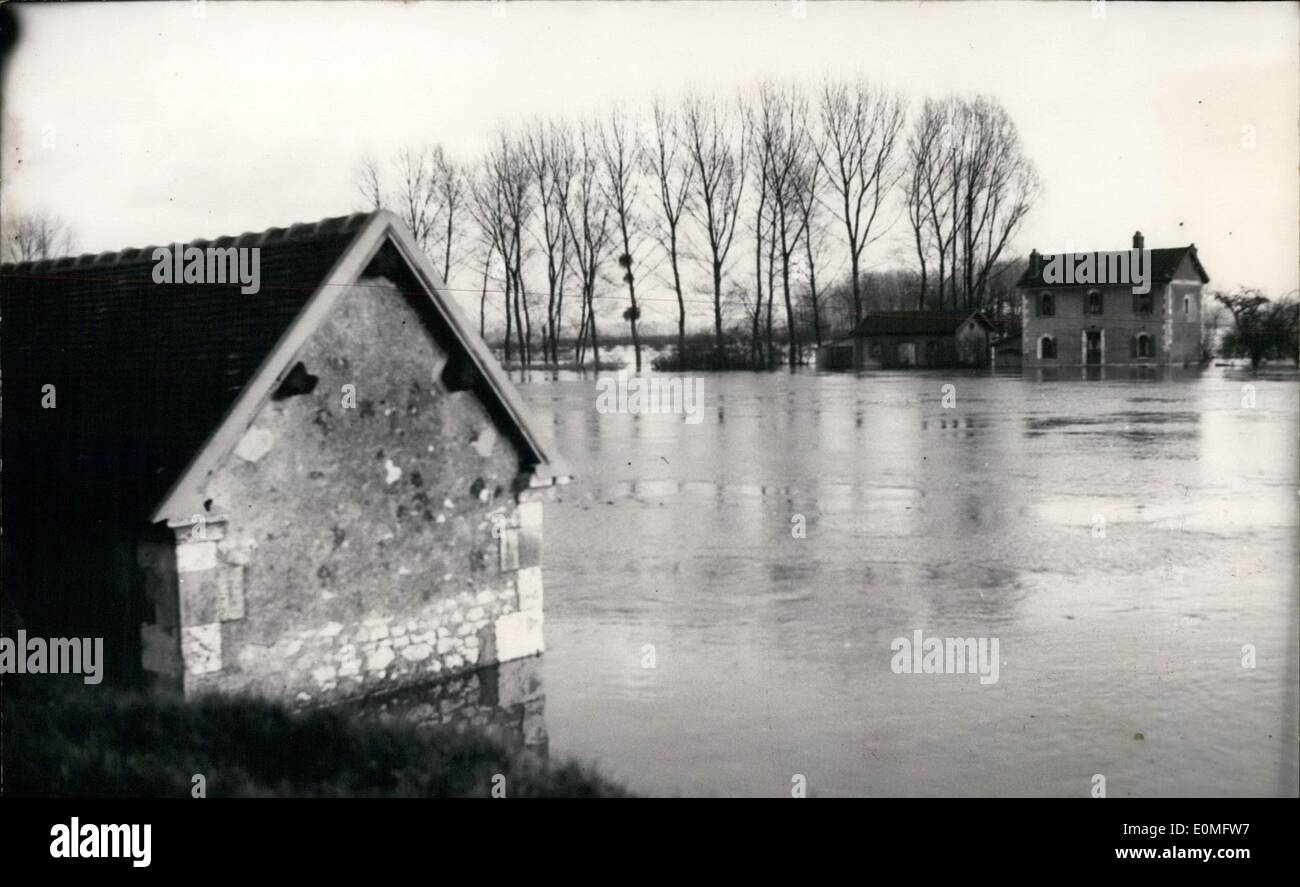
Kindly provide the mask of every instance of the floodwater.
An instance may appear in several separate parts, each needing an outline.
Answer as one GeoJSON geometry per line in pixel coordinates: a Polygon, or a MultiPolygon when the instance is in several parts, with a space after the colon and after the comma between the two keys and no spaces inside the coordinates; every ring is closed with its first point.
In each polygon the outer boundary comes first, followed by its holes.
{"type": "Polygon", "coordinates": [[[798,776],[810,795],[1090,795],[1102,775],[1109,796],[1297,794],[1297,377],[1261,379],[1215,368],[1134,378],[1047,378],[930,371],[864,374],[704,374],[701,422],[689,424],[681,416],[599,413],[593,379],[532,377],[521,389],[540,420],[550,425],[577,478],[545,510],[546,654],[540,659],[550,753],[590,761],[639,792],[657,795],[789,795],[798,776]],[[978,674],[895,674],[891,642],[919,630],[927,637],[998,639],[999,680],[982,684],[978,674]],[[955,406],[943,406],[945,384],[954,385],[955,406]]]}

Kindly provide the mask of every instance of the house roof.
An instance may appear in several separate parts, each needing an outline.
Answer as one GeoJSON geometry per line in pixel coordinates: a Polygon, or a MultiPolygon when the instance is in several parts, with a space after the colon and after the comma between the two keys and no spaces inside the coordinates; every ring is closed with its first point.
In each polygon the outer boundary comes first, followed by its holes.
{"type": "Polygon", "coordinates": [[[63,479],[80,496],[98,496],[133,518],[178,521],[201,510],[201,490],[294,364],[294,357],[348,286],[362,278],[380,253],[402,259],[411,285],[423,291],[450,335],[442,334],[471,373],[472,385],[520,446],[523,461],[544,479],[565,473],[548,434],[532,420],[513,385],[445,289],[445,285],[397,216],[381,211],[191,243],[187,247],[259,247],[260,292],[242,295],[239,284],[153,283],[154,247],[0,266],[0,371],[5,393],[4,462],[15,471],[44,471],[63,479]],[[43,385],[55,385],[55,410],[42,409],[43,385]]]}
{"type": "Polygon", "coordinates": [[[967,319],[974,319],[986,327],[990,325],[981,313],[908,312],[900,311],[868,314],[859,322],[852,335],[857,336],[905,335],[953,335],[967,319]]]}
{"type": "MultiPolygon", "coordinates": [[[[1195,244],[1180,247],[1151,249],[1147,251],[1150,255],[1152,284],[1168,283],[1174,278],[1185,258],[1189,257],[1193,268],[1200,278],[1202,283],[1208,283],[1210,278],[1198,259],[1195,244]]],[[[1017,283],[1017,287],[1030,288],[1063,286],[1064,284],[1049,284],[1044,279],[1044,272],[1048,262],[1055,255],[1064,256],[1068,254],[1039,254],[1035,252],[1031,254],[1025,271],[1017,283]]],[[[1072,284],[1082,286],[1087,286],[1096,284],[1072,284]]],[[[1085,254],[1081,252],[1073,254],[1080,256],[1085,254]]],[[[1093,253],[1098,256],[1106,253],[1093,253]]]]}

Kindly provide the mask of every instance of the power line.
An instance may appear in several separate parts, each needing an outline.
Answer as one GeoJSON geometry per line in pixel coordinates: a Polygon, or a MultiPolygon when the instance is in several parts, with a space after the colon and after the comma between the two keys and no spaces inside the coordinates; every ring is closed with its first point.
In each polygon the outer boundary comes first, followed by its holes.
{"type": "MultiPolygon", "coordinates": [[[[0,274],[0,279],[72,281],[98,281],[103,283],[120,284],[141,283],[138,278],[105,278],[94,275],[64,275],[5,272],[0,274]]],[[[259,286],[259,290],[308,293],[314,292],[322,286],[332,286],[349,288],[368,286],[360,282],[342,284],[321,283],[318,287],[267,284],[259,286]]],[[[445,284],[440,289],[449,293],[462,293],[483,296],[515,295],[517,291],[494,287],[483,288],[455,287],[445,284]]],[[[593,293],[591,298],[626,303],[630,308],[631,298],[628,293],[616,291],[607,291],[603,294],[593,293]]],[[[642,295],[636,298],[637,303],[663,303],[678,306],[679,300],[676,296],[660,297],[642,295]]],[[[697,298],[682,296],[680,303],[713,306],[715,302],[714,298],[697,298]]],[[[550,298],[551,294],[547,291],[526,288],[517,293],[525,297],[550,298]]],[[[214,285],[202,283],[185,283],[155,284],[150,280],[151,285],[177,287],[214,285]]],[[[565,292],[566,301],[570,296],[582,300],[583,294],[580,290],[565,292]]],[[[237,286],[240,282],[234,281],[223,285],[237,286]]],[[[420,295],[403,291],[403,295],[420,295]]],[[[727,301],[727,295],[723,294],[722,300],[727,301]]]]}

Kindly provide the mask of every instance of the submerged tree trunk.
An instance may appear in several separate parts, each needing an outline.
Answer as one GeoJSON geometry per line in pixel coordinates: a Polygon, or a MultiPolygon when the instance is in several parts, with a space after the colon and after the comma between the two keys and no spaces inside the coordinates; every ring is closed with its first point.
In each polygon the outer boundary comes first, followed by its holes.
{"type": "Polygon", "coordinates": [[[676,228],[674,227],[671,234],[671,253],[670,258],[675,291],[679,307],[678,330],[678,349],[679,361],[684,361],[686,352],[685,335],[685,328],[686,312],[680,275],[677,251],[677,239],[676,228]]]}
{"type": "Polygon", "coordinates": [[[504,297],[504,306],[506,318],[506,323],[504,347],[504,361],[509,364],[512,353],[513,305],[512,298],[513,292],[512,277],[507,260],[505,264],[504,285],[503,291],[504,297]]]}
{"type": "Polygon", "coordinates": [[[852,328],[856,328],[862,316],[862,301],[859,266],[860,258],[856,252],[850,250],[853,312],[852,328]]]}
{"type": "Polygon", "coordinates": [[[580,323],[575,344],[575,360],[577,365],[580,369],[585,363],[588,320],[588,306],[584,291],[581,295],[580,306],[580,323]]]}
{"type": "Polygon", "coordinates": [[[588,318],[589,330],[592,346],[593,365],[596,371],[600,371],[600,363],[599,346],[596,316],[594,309],[594,286],[589,286],[586,297],[588,305],[588,318]]]}
{"type": "Polygon", "coordinates": [[[486,340],[485,333],[485,314],[487,290],[487,284],[490,264],[492,256],[492,252],[490,250],[485,261],[482,278],[482,286],[480,304],[480,338],[486,340]]]}
{"type": "Polygon", "coordinates": [[[809,277],[810,299],[813,316],[815,342],[820,349],[822,343],[822,335],[816,282],[814,257],[811,240],[812,234],[812,226],[808,225],[805,230],[809,277]]]}
{"type": "Polygon", "coordinates": [[[756,298],[752,323],[751,364],[754,369],[761,369],[762,365],[763,352],[760,333],[764,298],[763,294],[762,271],[762,245],[761,227],[756,237],[755,259],[756,263],[756,298]]]}
{"type": "Polygon", "coordinates": [[[767,251],[767,369],[776,369],[776,343],[772,337],[772,304],[776,299],[776,232],[775,225],[771,236],[768,240],[767,251]]]}
{"type": "Polygon", "coordinates": [[[522,245],[519,232],[516,230],[515,258],[516,300],[522,307],[522,323],[517,325],[517,329],[523,338],[520,347],[521,357],[524,367],[531,368],[531,355],[532,339],[531,321],[522,274],[522,245]]]}
{"type": "Polygon", "coordinates": [[[783,297],[785,306],[787,322],[787,363],[791,369],[797,365],[798,357],[797,336],[791,299],[790,286],[790,250],[783,223],[781,248],[782,256],[782,275],[783,297]]]}

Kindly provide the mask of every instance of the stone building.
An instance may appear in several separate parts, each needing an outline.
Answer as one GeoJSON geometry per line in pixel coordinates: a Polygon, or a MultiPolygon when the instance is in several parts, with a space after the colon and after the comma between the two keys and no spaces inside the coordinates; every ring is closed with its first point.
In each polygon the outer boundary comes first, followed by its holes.
{"type": "Polygon", "coordinates": [[[991,358],[990,365],[993,369],[1002,370],[1022,370],[1022,360],[1023,342],[1021,333],[1017,332],[999,339],[990,346],[991,358]]]}
{"type": "Polygon", "coordinates": [[[541,502],[547,488],[567,480],[551,444],[403,224],[389,212],[378,212],[187,244],[185,256],[246,247],[260,257],[260,290],[241,293],[239,282],[200,282],[156,283],[155,247],[2,267],[4,592],[13,597],[30,634],[102,637],[114,677],[184,693],[245,692],[311,705],[353,699],[542,652],[541,502]]]}
{"type": "Polygon", "coordinates": [[[1026,270],[1017,284],[1022,296],[1023,338],[1023,365],[1027,367],[1145,365],[1183,366],[1198,363],[1201,356],[1201,294],[1209,278],[1198,258],[1195,245],[1146,250],[1141,232],[1136,232],[1131,250],[1121,252],[1041,255],[1033,250],[1026,270]],[[1092,262],[1085,282],[1073,282],[1073,269],[1080,261],[1092,262]],[[1067,259],[1071,265],[1071,282],[1065,282],[1054,272],[1067,259]],[[1137,261],[1142,263],[1145,282],[1135,284],[1137,261]],[[1122,264],[1128,270],[1125,274],[1104,273],[1101,268],[1109,266],[1112,271],[1122,264]]]}
{"type": "Polygon", "coordinates": [[[988,365],[990,324],[981,314],[907,311],[870,313],[861,320],[850,336],[819,349],[817,359],[819,369],[839,369],[984,367],[988,365]]]}

